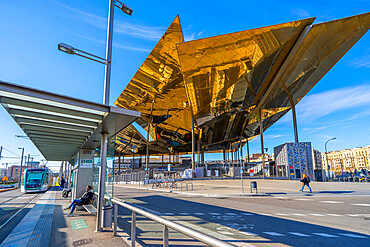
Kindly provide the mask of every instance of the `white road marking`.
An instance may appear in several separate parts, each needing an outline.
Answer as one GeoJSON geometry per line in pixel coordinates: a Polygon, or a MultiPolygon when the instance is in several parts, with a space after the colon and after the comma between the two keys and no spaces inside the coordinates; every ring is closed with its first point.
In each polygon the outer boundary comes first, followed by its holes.
{"type": "Polygon", "coordinates": [[[315,201],[312,199],[303,198],[301,199],[295,199],[293,200],[304,201],[315,201]]]}
{"type": "Polygon", "coordinates": [[[300,216],[307,216],[304,214],[294,213],[291,215],[300,216]]]}
{"type": "Polygon", "coordinates": [[[220,215],[222,214],[216,213],[209,213],[212,215],[220,215]]]}
{"type": "Polygon", "coordinates": [[[273,232],[263,232],[263,233],[273,236],[286,236],[284,235],[279,233],[273,232]]]}
{"type": "Polygon", "coordinates": [[[218,233],[226,235],[234,235],[234,234],[229,232],[223,231],[218,231],[218,233]]]}
{"type": "Polygon", "coordinates": [[[281,213],[273,213],[280,216],[287,216],[287,214],[281,213]]]}
{"type": "Polygon", "coordinates": [[[319,236],[326,237],[335,238],[339,236],[337,236],[325,233],[312,233],[319,236]]]}
{"type": "Polygon", "coordinates": [[[340,217],[342,215],[334,214],[326,214],[329,216],[340,217]]]}
{"type": "Polygon", "coordinates": [[[281,199],[286,199],[288,197],[276,197],[274,198],[281,199]]]}
{"type": "Polygon", "coordinates": [[[317,216],[321,216],[319,217],[324,216],[326,215],[321,214],[310,214],[308,215],[317,216]]]}
{"type": "MultiPolygon", "coordinates": [[[[268,216],[272,216],[272,214],[264,213],[258,213],[261,215],[268,216]]],[[[251,215],[250,213],[249,215],[251,215]]]]}
{"type": "Polygon", "coordinates": [[[334,204],[343,203],[345,202],[335,201],[321,201],[319,202],[325,203],[329,203],[334,204]]]}
{"type": "Polygon", "coordinates": [[[189,215],[189,213],[180,213],[180,215],[189,215]]]}
{"type": "Polygon", "coordinates": [[[362,216],[360,214],[345,214],[348,216],[355,217],[362,216]]]}
{"type": "Polygon", "coordinates": [[[350,205],[359,206],[365,206],[370,207],[370,204],[352,204],[350,205]]]}
{"type": "Polygon", "coordinates": [[[203,213],[193,213],[196,215],[206,215],[203,213]]]}
{"type": "Polygon", "coordinates": [[[302,234],[304,233],[292,232],[287,232],[290,234],[302,237],[310,237],[310,235],[302,234]]]}
{"type": "Polygon", "coordinates": [[[238,214],[232,213],[224,213],[227,215],[236,215],[238,214]]]}
{"type": "Polygon", "coordinates": [[[259,236],[257,234],[248,232],[240,231],[238,232],[241,234],[243,234],[249,236],[259,236]]]}
{"type": "Polygon", "coordinates": [[[250,216],[254,214],[248,213],[240,213],[243,215],[250,216]]]}
{"type": "Polygon", "coordinates": [[[166,215],[175,215],[172,213],[163,213],[166,215]]]}
{"type": "Polygon", "coordinates": [[[354,238],[360,238],[365,239],[368,237],[353,234],[341,234],[340,232],[340,236],[341,235],[354,238]]]}

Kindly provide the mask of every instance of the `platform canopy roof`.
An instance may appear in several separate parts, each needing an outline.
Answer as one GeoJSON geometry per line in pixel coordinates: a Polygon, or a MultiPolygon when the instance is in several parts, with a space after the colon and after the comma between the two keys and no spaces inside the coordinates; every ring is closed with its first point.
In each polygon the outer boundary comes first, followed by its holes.
{"type": "MultiPolygon", "coordinates": [[[[370,13],[312,25],[314,18],[310,18],[276,25],[184,42],[179,16],[175,19],[124,90],[115,103],[118,107],[139,111],[143,114],[136,122],[149,132],[149,153],[191,152],[192,117],[194,117],[197,139],[201,141],[202,150],[221,150],[229,147],[233,143],[252,138],[260,134],[259,114],[262,114],[263,131],[267,129],[297,104],[370,28],[370,13]]],[[[121,142],[116,144],[118,149],[123,150],[131,138],[131,143],[140,140],[132,136],[121,138],[121,142]]],[[[136,145],[136,151],[145,154],[145,145],[136,145]]],[[[134,127],[132,131],[137,131],[134,127]]]]}
{"type": "Polygon", "coordinates": [[[0,81],[0,102],[5,109],[48,161],[63,161],[70,160],[77,152],[81,148],[94,149],[100,146],[100,133],[107,132],[111,137],[140,117],[140,112],[100,104],[60,95],[0,81]]]}

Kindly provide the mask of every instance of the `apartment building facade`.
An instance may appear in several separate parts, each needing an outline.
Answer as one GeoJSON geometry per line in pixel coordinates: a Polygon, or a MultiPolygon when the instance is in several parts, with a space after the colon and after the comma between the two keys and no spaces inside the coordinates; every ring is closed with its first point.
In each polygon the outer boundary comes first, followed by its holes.
{"type": "Polygon", "coordinates": [[[343,172],[350,172],[354,173],[356,171],[360,171],[363,169],[370,170],[370,145],[363,147],[359,147],[337,151],[328,152],[326,156],[325,152],[321,154],[323,169],[328,172],[328,165],[329,163],[330,172],[333,174],[341,174],[343,170],[343,172]]]}
{"type": "Polygon", "coordinates": [[[313,155],[312,151],[311,142],[302,142],[296,143],[288,142],[290,143],[285,143],[274,148],[274,152],[275,162],[277,169],[277,175],[281,177],[287,177],[290,179],[300,179],[304,173],[308,175],[312,181],[314,180],[313,155]]]}

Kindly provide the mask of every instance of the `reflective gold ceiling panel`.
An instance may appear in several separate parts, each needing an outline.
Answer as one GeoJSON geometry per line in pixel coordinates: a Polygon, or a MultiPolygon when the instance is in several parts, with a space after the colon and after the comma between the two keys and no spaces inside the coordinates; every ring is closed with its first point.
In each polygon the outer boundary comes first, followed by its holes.
{"type": "Polygon", "coordinates": [[[191,102],[193,113],[196,117],[200,117],[211,114],[216,114],[238,107],[242,109],[246,109],[255,104],[269,84],[287,55],[295,41],[306,26],[312,24],[314,18],[297,21],[218,36],[182,43],[177,45],[181,67],[183,73],[188,95],[191,102]]]}

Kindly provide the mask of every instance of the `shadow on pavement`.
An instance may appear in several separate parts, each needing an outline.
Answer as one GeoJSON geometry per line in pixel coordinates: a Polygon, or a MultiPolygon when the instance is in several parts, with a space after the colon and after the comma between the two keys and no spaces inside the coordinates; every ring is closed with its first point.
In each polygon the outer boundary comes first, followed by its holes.
{"type": "MultiPolygon", "coordinates": [[[[276,243],[285,244],[291,246],[358,246],[370,246],[369,235],[308,223],[259,214],[217,206],[185,200],[156,195],[147,195],[130,198],[127,193],[116,193],[115,197],[124,199],[128,198],[140,201],[148,208],[152,210],[160,211],[160,216],[173,220],[180,224],[193,224],[195,230],[202,231],[206,234],[213,232],[218,236],[223,235],[225,240],[235,244],[242,242],[249,243],[265,243],[269,244],[276,243]]],[[[162,246],[163,226],[142,216],[137,215],[137,229],[136,229],[138,240],[147,246],[157,247],[162,246]]],[[[131,212],[125,208],[119,207],[119,226],[130,233],[131,212]]],[[[189,239],[190,244],[183,244],[175,243],[187,237],[182,234],[170,231],[170,246],[202,246],[202,243],[189,239]]]]}

